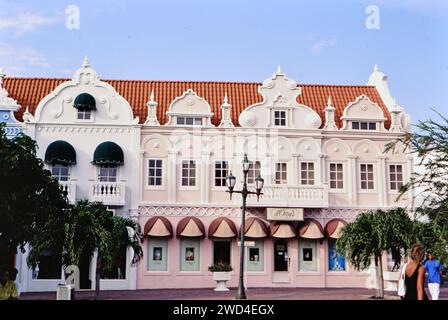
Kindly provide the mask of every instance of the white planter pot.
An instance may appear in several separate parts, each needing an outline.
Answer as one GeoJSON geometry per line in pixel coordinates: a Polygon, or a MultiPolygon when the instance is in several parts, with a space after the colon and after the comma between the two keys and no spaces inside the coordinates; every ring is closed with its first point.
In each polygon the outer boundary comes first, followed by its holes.
{"type": "Polygon", "coordinates": [[[388,291],[397,291],[398,287],[398,282],[400,274],[400,272],[398,271],[390,272],[392,271],[385,271],[383,274],[384,281],[386,282],[385,290],[388,291]]]}
{"type": "Polygon", "coordinates": [[[399,279],[400,273],[398,271],[394,272],[389,271],[385,271],[383,274],[383,276],[384,280],[389,281],[398,281],[399,279]]]}
{"type": "Polygon", "coordinates": [[[217,287],[213,290],[216,291],[229,291],[229,290],[226,286],[226,282],[230,280],[231,278],[231,272],[213,272],[213,278],[217,283],[217,287]]]}

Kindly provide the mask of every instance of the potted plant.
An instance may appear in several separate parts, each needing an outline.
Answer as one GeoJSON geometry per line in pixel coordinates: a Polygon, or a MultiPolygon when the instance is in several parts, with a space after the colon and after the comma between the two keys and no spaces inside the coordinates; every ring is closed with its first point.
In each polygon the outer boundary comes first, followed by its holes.
{"type": "Polygon", "coordinates": [[[209,267],[208,270],[213,273],[213,278],[217,283],[217,287],[213,290],[216,291],[229,291],[229,290],[226,286],[226,282],[230,280],[231,276],[232,267],[227,263],[225,263],[219,262],[209,267]]]}

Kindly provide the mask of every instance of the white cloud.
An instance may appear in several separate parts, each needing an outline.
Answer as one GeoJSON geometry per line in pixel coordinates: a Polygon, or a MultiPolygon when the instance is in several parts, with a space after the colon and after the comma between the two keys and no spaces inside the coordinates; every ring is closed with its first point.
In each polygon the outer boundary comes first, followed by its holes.
{"type": "Polygon", "coordinates": [[[336,38],[332,38],[330,39],[326,39],[320,40],[314,43],[311,47],[311,51],[316,54],[321,52],[324,48],[333,46],[337,44],[337,40],[336,38]]]}
{"type": "Polygon", "coordinates": [[[45,56],[33,48],[29,47],[18,47],[0,42],[0,66],[4,68],[8,75],[23,75],[29,73],[29,68],[46,68],[51,67],[47,60],[45,56]]]}
{"type": "Polygon", "coordinates": [[[21,36],[24,34],[29,33],[34,31],[38,28],[42,26],[46,26],[55,24],[64,21],[64,16],[60,14],[51,16],[46,16],[38,14],[29,13],[23,12],[18,12],[16,13],[7,15],[3,14],[0,18],[0,31],[11,33],[16,36],[21,36]]]}

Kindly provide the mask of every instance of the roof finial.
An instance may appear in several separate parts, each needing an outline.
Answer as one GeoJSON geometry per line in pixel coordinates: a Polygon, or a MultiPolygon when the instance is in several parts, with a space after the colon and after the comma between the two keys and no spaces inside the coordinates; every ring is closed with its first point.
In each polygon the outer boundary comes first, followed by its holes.
{"type": "Polygon", "coordinates": [[[328,97],[326,109],[330,110],[334,110],[334,106],[333,108],[332,103],[331,95],[328,96],[328,97]]]}
{"type": "Polygon", "coordinates": [[[88,57],[89,56],[85,55],[84,60],[82,66],[85,67],[90,67],[90,63],[89,62],[88,57]]]}
{"type": "Polygon", "coordinates": [[[227,92],[225,92],[224,98],[223,102],[225,103],[223,104],[228,104],[228,99],[227,92]]]}
{"type": "Polygon", "coordinates": [[[277,69],[276,74],[283,74],[283,73],[282,69],[280,65],[278,65],[277,69]]]}
{"type": "Polygon", "coordinates": [[[152,88],[150,96],[150,101],[153,102],[154,102],[154,91],[152,88]]]}
{"type": "Polygon", "coordinates": [[[377,72],[378,70],[378,65],[376,64],[374,64],[374,72],[377,72]]]}

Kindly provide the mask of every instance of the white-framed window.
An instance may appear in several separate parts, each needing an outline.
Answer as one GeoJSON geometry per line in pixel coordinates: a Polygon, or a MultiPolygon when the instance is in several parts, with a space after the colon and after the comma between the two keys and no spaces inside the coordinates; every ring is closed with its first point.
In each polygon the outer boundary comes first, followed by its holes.
{"type": "Polygon", "coordinates": [[[229,168],[228,161],[215,161],[215,169],[214,167],[215,175],[215,180],[214,185],[217,187],[225,187],[226,185],[226,177],[228,176],[229,172],[229,168]]]}
{"type": "Polygon", "coordinates": [[[192,117],[178,116],[176,120],[177,125],[197,126],[201,126],[203,121],[202,117],[192,117]]]}
{"type": "Polygon", "coordinates": [[[355,130],[375,130],[377,129],[377,125],[376,122],[357,121],[352,121],[352,129],[355,130]]]}
{"type": "Polygon", "coordinates": [[[248,184],[254,184],[255,182],[255,178],[259,175],[260,175],[261,166],[261,162],[259,161],[250,161],[250,167],[248,172],[247,179],[248,184]]]}
{"type": "Polygon", "coordinates": [[[181,167],[181,186],[195,186],[196,184],[196,161],[194,160],[182,160],[181,167]]]}
{"type": "Polygon", "coordinates": [[[333,189],[342,189],[344,188],[343,169],[343,164],[341,163],[330,163],[329,165],[329,169],[330,177],[329,175],[330,188],[333,189]]]}
{"type": "Polygon", "coordinates": [[[403,172],[402,165],[389,165],[389,182],[390,190],[399,190],[403,184],[403,172]]]}
{"type": "Polygon", "coordinates": [[[59,181],[68,181],[70,178],[70,173],[69,166],[65,165],[57,164],[51,166],[51,173],[52,177],[59,181]]]}
{"type": "Polygon", "coordinates": [[[374,188],[374,173],[373,164],[360,164],[360,185],[362,190],[373,190],[374,188]]]}
{"type": "Polygon", "coordinates": [[[314,162],[300,162],[300,180],[302,185],[314,185],[315,180],[314,175],[314,162]]]}
{"type": "Polygon", "coordinates": [[[274,179],[275,184],[286,184],[287,182],[287,163],[285,162],[279,162],[275,164],[275,181],[274,179]]]}
{"type": "Polygon", "coordinates": [[[89,120],[91,119],[91,115],[92,113],[90,109],[78,109],[77,114],[77,119],[80,120],[89,120]]]}
{"type": "Polygon", "coordinates": [[[116,182],[117,180],[117,167],[118,166],[114,165],[104,164],[106,165],[100,165],[98,169],[98,181],[103,182],[116,182]]]}
{"type": "Polygon", "coordinates": [[[148,186],[162,186],[162,170],[163,160],[161,159],[148,159],[148,186]]]}
{"type": "Polygon", "coordinates": [[[276,110],[278,111],[274,111],[274,122],[275,126],[286,126],[286,111],[280,111],[276,110]]]}

